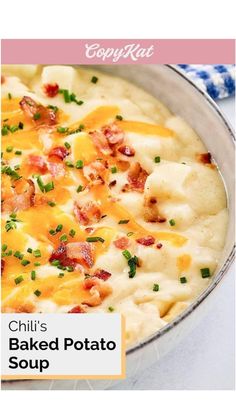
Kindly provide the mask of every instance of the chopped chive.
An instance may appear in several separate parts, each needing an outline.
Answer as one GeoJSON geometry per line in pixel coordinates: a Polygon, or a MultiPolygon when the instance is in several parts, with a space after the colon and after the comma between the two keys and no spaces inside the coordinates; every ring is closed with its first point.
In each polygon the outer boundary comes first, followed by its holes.
{"type": "Polygon", "coordinates": [[[5,225],[6,232],[10,231],[11,230],[16,229],[17,227],[16,223],[13,221],[8,220],[5,225]]]}
{"type": "Polygon", "coordinates": [[[97,83],[98,79],[98,77],[94,76],[91,78],[91,82],[95,84],[97,83]]]}
{"type": "Polygon", "coordinates": [[[10,249],[6,254],[6,256],[11,256],[13,253],[12,249],[11,251],[10,249]]]}
{"type": "Polygon", "coordinates": [[[27,248],[27,252],[31,254],[33,252],[32,248],[27,248]]]}
{"type": "Polygon", "coordinates": [[[8,246],[5,244],[3,244],[2,247],[2,251],[5,252],[8,246]]]}
{"type": "Polygon", "coordinates": [[[76,190],[77,193],[81,192],[83,190],[83,186],[81,185],[79,185],[76,190]]]}
{"type": "Polygon", "coordinates": [[[79,129],[80,131],[84,129],[85,127],[85,125],[84,124],[80,124],[79,127],[79,129]]]}
{"type": "Polygon", "coordinates": [[[66,103],[70,103],[71,101],[71,97],[68,90],[66,89],[64,89],[63,92],[64,100],[66,103]]]}
{"type": "Polygon", "coordinates": [[[116,115],[116,119],[121,121],[122,119],[123,121],[123,117],[120,115],[116,115]]]}
{"type": "Polygon", "coordinates": [[[185,277],[180,277],[180,283],[185,284],[183,283],[187,283],[187,278],[185,277]]]}
{"type": "Polygon", "coordinates": [[[54,184],[52,181],[50,182],[45,185],[44,184],[44,189],[46,193],[54,189],[54,184]]]}
{"type": "Polygon", "coordinates": [[[47,108],[51,109],[56,113],[57,112],[59,108],[57,106],[49,105],[48,104],[47,108]]]}
{"type": "Polygon", "coordinates": [[[133,235],[135,233],[133,232],[128,232],[127,235],[129,237],[133,235]]]}
{"type": "Polygon", "coordinates": [[[41,266],[41,263],[40,262],[36,262],[35,261],[34,266],[38,267],[36,266],[41,266]]]}
{"type": "Polygon", "coordinates": [[[125,249],[122,253],[124,257],[128,260],[132,257],[130,252],[126,249],[126,251],[125,249]]]}
{"type": "Polygon", "coordinates": [[[128,261],[128,264],[130,268],[130,271],[128,272],[129,278],[133,278],[136,274],[136,268],[138,264],[138,257],[136,256],[131,257],[128,261]]]}
{"type": "Polygon", "coordinates": [[[35,120],[39,120],[41,116],[42,115],[38,112],[37,112],[33,115],[33,119],[35,120]]]}
{"type": "Polygon", "coordinates": [[[64,144],[67,149],[70,149],[71,147],[70,143],[66,142],[64,144]]]}
{"type": "Polygon", "coordinates": [[[11,213],[10,216],[10,218],[15,219],[16,219],[17,215],[16,213],[11,213]]]}
{"type": "Polygon", "coordinates": [[[111,173],[114,173],[112,174],[117,173],[117,168],[118,167],[114,166],[112,167],[111,168],[111,173]]]}
{"type": "Polygon", "coordinates": [[[66,268],[67,272],[73,272],[74,270],[75,269],[71,266],[67,266],[66,268]]]}
{"type": "Polygon", "coordinates": [[[9,146],[6,148],[6,152],[12,152],[13,150],[13,146],[9,146]]]}
{"type": "Polygon", "coordinates": [[[56,259],[52,261],[51,264],[52,266],[56,266],[56,267],[60,265],[60,261],[56,259]]]}
{"type": "Polygon", "coordinates": [[[41,294],[41,291],[37,289],[37,290],[34,291],[34,293],[38,298],[41,294]]]}
{"type": "Polygon", "coordinates": [[[22,155],[22,151],[20,150],[16,150],[15,153],[15,155],[22,155]]]}
{"type": "Polygon", "coordinates": [[[70,161],[65,161],[66,166],[72,168],[74,167],[74,164],[70,161]]]}
{"type": "Polygon", "coordinates": [[[153,290],[154,292],[158,292],[160,287],[159,288],[159,284],[155,283],[153,286],[153,290]]]}
{"type": "Polygon", "coordinates": [[[83,161],[82,160],[78,160],[76,163],[76,168],[78,169],[82,169],[83,167],[83,161]]]}
{"type": "Polygon", "coordinates": [[[22,282],[24,279],[22,275],[18,276],[16,279],[15,277],[15,281],[14,279],[16,285],[22,282]]]}
{"type": "Polygon", "coordinates": [[[36,258],[41,257],[41,251],[38,249],[37,249],[33,251],[33,254],[36,258]]]}
{"type": "Polygon", "coordinates": [[[37,176],[37,183],[41,191],[44,192],[44,187],[45,189],[43,182],[41,178],[41,176],[37,176]]]}
{"type": "Polygon", "coordinates": [[[14,168],[14,170],[19,170],[20,169],[20,165],[15,165],[14,168]]]}
{"type": "Polygon", "coordinates": [[[59,273],[58,277],[60,278],[64,277],[64,273],[59,273]]]}
{"type": "Polygon", "coordinates": [[[68,127],[64,127],[60,126],[61,127],[57,127],[57,132],[60,133],[66,133],[67,132],[69,128],[68,127]]]}
{"type": "Polygon", "coordinates": [[[63,227],[62,223],[61,225],[60,223],[56,228],[57,233],[58,232],[62,231],[63,227]]]}
{"type": "Polygon", "coordinates": [[[22,260],[24,256],[20,251],[16,251],[14,254],[14,257],[18,258],[18,259],[22,260]]]}
{"type": "Polygon", "coordinates": [[[57,204],[52,201],[48,201],[47,204],[51,207],[57,206],[55,205],[57,204]]]}
{"type": "Polygon", "coordinates": [[[103,243],[105,241],[102,237],[98,237],[94,236],[92,237],[87,237],[86,240],[88,242],[99,242],[103,243]]]}
{"type": "Polygon", "coordinates": [[[19,128],[18,125],[14,125],[10,127],[10,132],[12,133],[16,132],[19,128]]]}
{"type": "Polygon", "coordinates": [[[50,235],[55,235],[56,233],[56,231],[52,229],[50,229],[49,232],[50,235]]]}
{"type": "Polygon", "coordinates": [[[8,128],[6,125],[4,125],[1,130],[2,137],[3,136],[8,135],[8,131],[9,133],[8,128]]]}
{"type": "Polygon", "coordinates": [[[156,156],[154,159],[155,163],[160,163],[161,159],[160,156],[156,156]]]}
{"type": "Polygon", "coordinates": [[[111,306],[109,306],[108,309],[109,312],[113,312],[114,310],[115,309],[111,306]]]}
{"type": "Polygon", "coordinates": [[[80,106],[84,103],[82,100],[78,100],[80,101],[76,101],[76,104],[80,106]]]}
{"type": "Polygon", "coordinates": [[[26,265],[30,264],[30,261],[25,259],[24,258],[21,262],[21,264],[24,266],[28,266],[26,265]]]}
{"type": "Polygon", "coordinates": [[[35,271],[31,271],[31,280],[35,280],[36,278],[36,272],[35,271]]]}
{"type": "Polygon", "coordinates": [[[71,229],[69,233],[70,236],[73,237],[75,236],[76,232],[75,230],[71,229]]]}
{"type": "Polygon", "coordinates": [[[119,220],[118,224],[128,224],[130,220],[128,220],[122,219],[124,220],[119,220]]]}
{"type": "Polygon", "coordinates": [[[8,99],[11,100],[12,98],[12,94],[10,93],[8,93],[8,99]]]}
{"type": "Polygon", "coordinates": [[[211,276],[210,269],[208,268],[204,268],[200,269],[200,270],[202,278],[207,278],[211,276]]]}
{"type": "Polygon", "coordinates": [[[62,242],[66,242],[68,239],[66,234],[62,234],[64,235],[60,236],[60,241],[62,242]]]}
{"type": "Polygon", "coordinates": [[[176,226],[174,225],[176,224],[174,219],[170,219],[172,220],[169,220],[169,224],[172,226],[176,226]]]}

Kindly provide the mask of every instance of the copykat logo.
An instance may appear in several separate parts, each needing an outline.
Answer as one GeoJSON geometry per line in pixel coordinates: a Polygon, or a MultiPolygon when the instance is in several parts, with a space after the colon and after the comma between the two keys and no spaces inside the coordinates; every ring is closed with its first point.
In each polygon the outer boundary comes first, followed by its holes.
{"type": "Polygon", "coordinates": [[[99,59],[104,62],[109,59],[109,61],[116,62],[120,61],[122,59],[130,59],[133,61],[137,61],[143,58],[150,58],[154,53],[154,45],[150,45],[149,47],[142,47],[141,44],[137,43],[128,44],[118,48],[107,47],[107,48],[103,47],[100,43],[94,43],[92,44],[85,44],[85,54],[88,59],[99,59]]]}

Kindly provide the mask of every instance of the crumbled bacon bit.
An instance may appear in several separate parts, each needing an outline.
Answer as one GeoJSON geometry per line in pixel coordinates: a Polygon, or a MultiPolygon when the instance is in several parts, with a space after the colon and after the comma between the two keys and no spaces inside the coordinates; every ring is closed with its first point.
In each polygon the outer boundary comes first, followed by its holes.
{"type": "Polygon", "coordinates": [[[118,181],[114,180],[110,182],[109,185],[110,188],[115,186],[117,182],[118,181]]]}
{"type": "Polygon", "coordinates": [[[85,231],[90,234],[91,233],[95,230],[95,229],[91,227],[87,227],[86,226],[85,231]]]}
{"type": "Polygon", "coordinates": [[[90,268],[94,265],[93,247],[91,243],[83,242],[74,242],[72,243],[68,243],[66,246],[67,256],[70,258],[74,259],[79,263],[88,268],[90,268]]]}
{"type": "Polygon", "coordinates": [[[74,204],[74,213],[77,220],[80,224],[84,225],[88,225],[93,223],[97,223],[101,218],[102,214],[99,206],[96,202],[92,201],[89,201],[83,205],[80,205],[77,203],[74,204]]]}
{"type": "Polygon", "coordinates": [[[104,280],[108,280],[106,279],[110,278],[111,275],[112,274],[102,269],[98,269],[94,272],[94,276],[98,278],[104,280]]]}
{"type": "Polygon", "coordinates": [[[45,84],[43,87],[44,93],[49,97],[55,97],[58,93],[59,89],[59,85],[56,83],[52,84],[45,84]]]}
{"type": "Polygon", "coordinates": [[[83,304],[85,304],[89,306],[96,306],[100,305],[103,299],[112,293],[112,287],[107,283],[100,279],[92,277],[85,278],[84,285],[85,289],[89,289],[90,291],[91,296],[87,300],[83,301],[83,304]]]}
{"type": "Polygon", "coordinates": [[[46,162],[43,157],[34,155],[29,155],[28,158],[28,163],[31,167],[32,166],[37,169],[40,173],[45,174],[47,171],[47,166],[46,162]]]}
{"type": "Polygon", "coordinates": [[[118,150],[120,153],[128,157],[131,157],[135,155],[135,150],[131,147],[127,145],[123,145],[119,147],[118,150]]]}
{"type": "Polygon", "coordinates": [[[3,273],[5,266],[5,260],[1,259],[1,275],[3,273]]]}
{"type": "Polygon", "coordinates": [[[3,201],[2,208],[3,212],[16,212],[19,210],[24,210],[29,208],[34,205],[35,191],[35,187],[33,181],[30,179],[24,179],[22,178],[16,181],[15,180],[15,184],[12,192],[13,192],[11,197],[8,197],[4,198],[4,194],[2,195],[3,201]]]}
{"type": "Polygon", "coordinates": [[[155,242],[155,238],[152,236],[145,236],[147,237],[140,238],[136,240],[136,242],[142,245],[147,246],[153,245],[155,242]]]}
{"type": "Polygon", "coordinates": [[[35,125],[40,127],[43,126],[48,126],[55,125],[56,123],[56,114],[54,110],[43,106],[43,105],[36,103],[32,98],[28,96],[24,96],[20,102],[20,106],[23,111],[27,117],[34,121],[35,125]]]}
{"type": "Polygon", "coordinates": [[[55,260],[59,260],[60,264],[65,267],[67,266],[75,268],[76,266],[76,259],[69,256],[67,252],[67,248],[66,245],[62,244],[55,250],[54,250],[49,260],[51,262],[55,260]]]}
{"type": "Polygon", "coordinates": [[[63,163],[59,162],[48,162],[48,168],[50,172],[53,177],[61,177],[65,175],[65,169],[63,163]]]}
{"type": "Polygon", "coordinates": [[[99,131],[92,131],[94,132],[89,132],[89,136],[90,135],[95,146],[102,154],[106,155],[110,155],[112,154],[112,150],[110,147],[107,139],[103,133],[99,131]]]}
{"type": "Polygon", "coordinates": [[[131,190],[139,192],[143,192],[148,174],[141,166],[138,162],[133,162],[130,167],[128,174],[128,181],[129,183],[125,185],[122,189],[123,192],[131,190]]]}
{"type": "Polygon", "coordinates": [[[157,243],[156,248],[161,249],[163,245],[162,243],[157,243]]]}
{"type": "Polygon", "coordinates": [[[78,305],[72,308],[72,309],[67,312],[69,313],[86,313],[86,311],[82,305],[78,305]]]}
{"type": "Polygon", "coordinates": [[[124,131],[114,123],[111,123],[113,124],[103,126],[102,128],[102,132],[105,136],[108,141],[109,144],[112,145],[122,144],[124,140],[124,131]]]}
{"type": "Polygon", "coordinates": [[[160,215],[158,210],[156,198],[150,197],[145,197],[144,202],[144,217],[145,221],[154,223],[155,222],[162,223],[166,222],[166,218],[160,215]]]}
{"type": "Polygon", "coordinates": [[[84,176],[90,181],[93,185],[104,184],[107,171],[107,162],[105,161],[94,161],[88,165],[84,166],[83,171],[84,176]]]}
{"type": "Polygon", "coordinates": [[[111,123],[113,124],[103,126],[100,130],[96,130],[89,133],[91,136],[94,144],[98,150],[102,153],[106,155],[110,155],[114,154],[115,150],[116,149],[114,148],[123,143],[124,139],[124,133],[115,123],[111,123]]]}
{"type": "Polygon", "coordinates": [[[4,84],[6,80],[5,76],[3,75],[1,75],[1,84],[4,84]]]}
{"type": "Polygon", "coordinates": [[[61,160],[64,160],[66,156],[70,155],[69,154],[68,150],[64,147],[62,146],[58,146],[53,148],[52,148],[49,153],[49,157],[57,157],[61,160]]]}
{"type": "Polygon", "coordinates": [[[208,153],[203,153],[198,155],[198,158],[199,162],[203,163],[204,164],[211,164],[212,162],[212,158],[211,153],[207,152],[208,153]]]}
{"type": "Polygon", "coordinates": [[[129,241],[127,237],[125,236],[122,237],[118,239],[113,242],[116,248],[123,250],[127,249],[127,248],[129,245],[129,241]]]}

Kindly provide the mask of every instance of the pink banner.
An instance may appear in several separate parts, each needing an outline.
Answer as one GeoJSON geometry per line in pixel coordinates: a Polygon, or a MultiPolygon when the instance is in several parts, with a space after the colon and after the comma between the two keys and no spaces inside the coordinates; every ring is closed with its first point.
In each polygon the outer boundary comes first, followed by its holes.
{"type": "Polygon", "coordinates": [[[204,64],[231,64],[235,63],[235,41],[232,39],[225,40],[221,39],[206,40],[202,39],[183,40],[179,39],[172,40],[168,39],[122,40],[113,39],[113,40],[96,39],[80,40],[74,39],[62,40],[58,39],[54,40],[50,39],[6,39],[2,41],[2,63],[5,64],[111,64],[174,64],[181,63],[204,64]]]}

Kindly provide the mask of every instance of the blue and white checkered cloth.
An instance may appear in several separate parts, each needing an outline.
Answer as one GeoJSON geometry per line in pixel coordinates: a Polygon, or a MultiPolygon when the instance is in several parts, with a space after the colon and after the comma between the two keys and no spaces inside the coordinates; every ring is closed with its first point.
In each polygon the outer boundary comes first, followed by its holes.
{"type": "Polygon", "coordinates": [[[207,92],[214,100],[218,99],[222,99],[231,96],[235,94],[235,65],[195,65],[181,64],[177,66],[179,66],[186,74],[189,78],[203,90],[207,92]]]}

